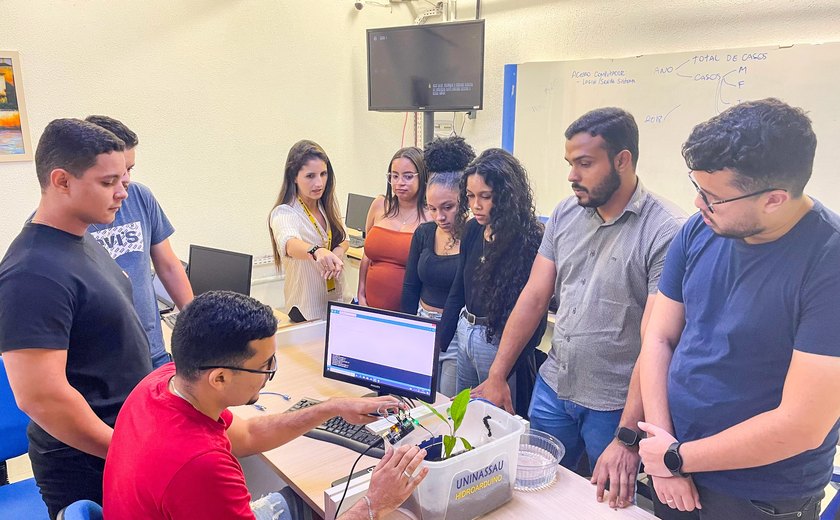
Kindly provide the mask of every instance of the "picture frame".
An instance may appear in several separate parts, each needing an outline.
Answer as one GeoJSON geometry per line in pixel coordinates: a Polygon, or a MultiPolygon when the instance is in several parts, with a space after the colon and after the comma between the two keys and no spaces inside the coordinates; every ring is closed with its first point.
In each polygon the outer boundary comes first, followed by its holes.
{"type": "Polygon", "coordinates": [[[0,162],[27,161],[33,160],[33,150],[28,123],[19,53],[15,51],[8,51],[0,50],[0,162]]]}

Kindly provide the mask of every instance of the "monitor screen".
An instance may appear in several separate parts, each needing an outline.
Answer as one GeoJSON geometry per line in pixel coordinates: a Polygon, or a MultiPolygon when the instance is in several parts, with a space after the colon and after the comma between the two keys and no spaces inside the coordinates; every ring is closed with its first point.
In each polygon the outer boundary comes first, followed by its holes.
{"type": "Polygon", "coordinates": [[[468,111],[481,109],[483,102],[484,20],[375,29],[367,29],[369,110],[378,111],[468,111]]]}
{"type": "Polygon", "coordinates": [[[417,316],[329,301],[328,307],[325,349],[324,377],[340,380],[373,389],[381,395],[392,394],[434,402],[436,396],[438,353],[435,343],[435,333],[439,322],[417,316]]]}
{"type": "Polygon", "coordinates": [[[190,245],[188,277],[195,295],[197,296],[205,292],[213,290],[227,290],[250,295],[252,265],[253,261],[251,255],[216,249],[202,246],[190,245]]]}
{"type": "Polygon", "coordinates": [[[352,229],[359,231],[364,235],[366,220],[369,209],[375,198],[353,193],[349,193],[346,209],[345,228],[352,229]]]}

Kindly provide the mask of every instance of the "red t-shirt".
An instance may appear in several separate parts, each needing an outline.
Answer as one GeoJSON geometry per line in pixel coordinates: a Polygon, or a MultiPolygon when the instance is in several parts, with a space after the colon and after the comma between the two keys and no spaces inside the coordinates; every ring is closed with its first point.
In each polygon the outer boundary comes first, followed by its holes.
{"type": "Polygon", "coordinates": [[[106,461],[104,475],[104,516],[110,520],[150,519],[254,519],[241,465],[233,455],[226,431],[233,419],[232,412],[225,410],[217,422],[195,409],[185,400],[169,392],[168,383],[175,372],[174,364],[170,363],[156,370],[143,379],[131,393],[119,413],[106,461]]]}

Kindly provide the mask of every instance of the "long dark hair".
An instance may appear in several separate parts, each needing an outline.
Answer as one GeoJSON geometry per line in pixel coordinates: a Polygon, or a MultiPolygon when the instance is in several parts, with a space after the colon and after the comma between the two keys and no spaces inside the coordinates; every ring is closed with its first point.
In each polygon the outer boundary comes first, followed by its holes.
{"type": "MultiPolygon", "coordinates": [[[[429,179],[427,183],[427,189],[435,184],[450,190],[459,192],[462,177],[465,169],[476,156],[472,147],[461,136],[451,136],[444,138],[437,138],[426,144],[424,151],[424,158],[429,174],[429,179]]],[[[462,208],[458,207],[462,214],[453,224],[452,237],[460,239],[467,213],[462,208]]]]}
{"type": "MultiPolygon", "coordinates": [[[[419,185],[416,204],[417,208],[418,220],[421,222],[425,221],[425,194],[428,175],[422,151],[416,147],[406,147],[400,149],[396,152],[388,163],[387,172],[390,172],[391,166],[394,160],[402,158],[408,159],[415,167],[418,174],[419,185]]],[[[399,212],[399,205],[396,194],[393,192],[390,180],[388,180],[386,189],[385,200],[385,210],[384,217],[395,217],[399,212]]]]}
{"type": "Polygon", "coordinates": [[[486,244],[485,262],[478,266],[475,282],[481,287],[481,297],[487,304],[488,325],[486,331],[486,341],[492,341],[495,336],[501,333],[519,295],[526,284],[543,235],[543,226],[536,217],[533,195],[525,169],[518,160],[505,150],[494,148],[483,152],[466,169],[462,178],[459,200],[459,218],[469,208],[466,193],[466,182],[471,175],[480,175],[486,184],[492,188],[492,206],[489,217],[492,242],[486,244]]]}
{"type": "MultiPolygon", "coordinates": [[[[330,251],[344,241],[346,237],[335,192],[335,177],[333,168],[327,155],[321,146],[311,140],[301,140],[293,145],[288,154],[284,170],[283,184],[275,204],[274,208],[282,204],[290,204],[298,196],[295,181],[298,173],[303,166],[312,159],[320,159],[326,163],[327,171],[327,182],[320,200],[332,233],[332,240],[329,246],[330,251]]],[[[269,233],[271,238],[275,267],[280,268],[283,254],[278,249],[276,241],[270,227],[271,214],[269,214],[269,233]]]]}

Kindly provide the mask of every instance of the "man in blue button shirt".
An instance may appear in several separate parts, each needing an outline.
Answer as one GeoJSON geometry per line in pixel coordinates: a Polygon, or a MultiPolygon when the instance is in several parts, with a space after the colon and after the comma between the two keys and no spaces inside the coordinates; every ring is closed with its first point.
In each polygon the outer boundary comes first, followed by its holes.
{"type": "Polygon", "coordinates": [[[695,127],[682,149],[696,193],[695,204],[700,211],[690,218],[671,244],[643,344],[639,365],[646,422],[639,425],[649,434],[641,443],[640,451],[647,473],[653,476],[660,518],[740,519],[767,518],[818,519],[820,499],[832,473],[840,406],[840,217],[803,192],[811,174],[817,140],[805,113],[774,98],[740,104],[695,127]]]}

